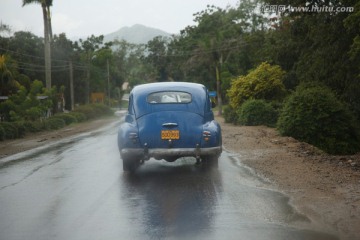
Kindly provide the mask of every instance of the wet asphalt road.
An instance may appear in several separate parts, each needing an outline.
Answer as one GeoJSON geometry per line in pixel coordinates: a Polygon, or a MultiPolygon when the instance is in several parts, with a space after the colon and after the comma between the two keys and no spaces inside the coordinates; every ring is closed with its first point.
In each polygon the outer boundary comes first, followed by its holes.
{"type": "Polygon", "coordinates": [[[239,157],[227,152],[222,153],[218,168],[195,165],[195,160],[191,158],[184,158],[173,163],[151,160],[145,163],[133,176],[122,172],[122,163],[119,157],[116,142],[117,127],[113,126],[101,131],[68,139],[56,144],[1,160],[0,177],[0,240],[42,240],[57,239],[61,240],[124,239],[203,239],[280,240],[284,239],[329,240],[336,238],[323,233],[310,230],[312,225],[308,218],[298,213],[288,203],[288,198],[280,193],[267,189],[268,184],[259,178],[248,168],[242,165],[239,157]]]}

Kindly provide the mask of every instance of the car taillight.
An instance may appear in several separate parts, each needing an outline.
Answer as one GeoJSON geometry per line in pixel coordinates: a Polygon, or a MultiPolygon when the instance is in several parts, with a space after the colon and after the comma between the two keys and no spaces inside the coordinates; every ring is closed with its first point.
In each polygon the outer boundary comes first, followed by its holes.
{"type": "Polygon", "coordinates": [[[133,143],[136,143],[138,136],[138,134],[136,133],[129,133],[129,139],[133,141],[133,143]]]}
{"type": "Polygon", "coordinates": [[[209,131],[203,131],[203,137],[205,141],[208,141],[209,140],[211,136],[211,132],[209,131]]]}

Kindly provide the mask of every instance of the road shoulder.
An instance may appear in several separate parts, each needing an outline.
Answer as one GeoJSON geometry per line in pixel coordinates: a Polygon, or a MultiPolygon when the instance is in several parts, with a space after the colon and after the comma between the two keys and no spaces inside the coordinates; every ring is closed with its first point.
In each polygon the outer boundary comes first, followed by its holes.
{"type": "Polygon", "coordinates": [[[256,173],[272,182],[275,188],[290,196],[292,203],[301,212],[307,215],[312,221],[314,226],[336,231],[342,239],[360,239],[360,154],[349,156],[330,156],[305,143],[299,142],[292,138],[280,136],[275,129],[262,126],[236,126],[225,123],[223,118],[216,117],[222,127],[223,137],[223,143],[226,149],[238,154],[243,163],[254,169],[256,173]]]}
{"type": "Polygon", "coordinates": [[[30,134],[25,135],[23,138],[3,141],[0,141],[0,159],[22,152],[40,147],[60,140],[69,137],[96,130],[112,123],[119,120],[119,117],[107,117],[85,122],[72,124],[58,130],[48,131],[44,131],[36,133],[30,134]]]}

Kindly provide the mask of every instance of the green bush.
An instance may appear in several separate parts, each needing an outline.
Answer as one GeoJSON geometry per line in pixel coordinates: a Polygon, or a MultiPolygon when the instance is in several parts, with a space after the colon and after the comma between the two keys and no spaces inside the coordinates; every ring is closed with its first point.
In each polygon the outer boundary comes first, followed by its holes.
{"type": "Polygon", "coordinates": [[[17,127],[14,123],[8,122],[2,122],[1,121],[0,126],[3,130],[4,134],[3,135],[3,140],[12,139],[14,139],[18,137],[18,131],[17,127]]]}
{"type": "Polygon", "coordinates": [[[6,122],[0,122],[0,140],[13,139],[18,138],[24,136],[26,132],[38,132],[44,130],[53,130],[62,128],[66,125],[73,123],[82,122],[89,119],[94,119],[106,115],[112,115],[114,114],[110,107],[106,106],[102,104],[92,104],[90,105],[86,105],[79,107],[74,111],[69,113],[60,113],[53,116],[43,121],[28,121],[6,122]]]}
{"type": "Polygon", "coordinates": [[[285,86],[283,83],[285,73],[278,64],[273,66],[266,62],[262,62],[256,69],[252,70],[245,76],[241,76],[232,80],[230,89],[227,91],[227,95],[229,98],[229,104],[235,109],[240,108],[243,103],[247,100],[252,99],[263,99],[269,101],[282,101],[287,93],[285,86]]]}
{"type": "Polygon", "coordinates": [[[244,125],[251,126],[264,125],[273,127],[276,125],[277,117],[277,111],[273,108],[271,104],[266,102],[265,100],[260,100],[252,99],[244,102],[241,106],[237,113],[238,113],[238,123],[244,125]]]}
{"type": "Polygon", "coordinates": [[[20,138],[25,136],[26,130],[24,123],[26,122],[23,121],[18,121],[13,123],[14,125],[17,129],[17,137],[15,138],[20,138]]]}
{"type": "Polygon", "coordinates": [[[324,86],[308,86],[304,85],[297,88],[295,92],[287,99],[281,112],[277,124],[277,128],[282,135],[292,136],[297,139],[311,144],[331,154],[353,154],[360,150],[360,134],[353,115],[344,104],[340,102],[332,91],[324,86]]]}
{"type": "Polygon", "coordinates": [[[108,115],[112,115],[114,114],[112,110],[109,107],[102,104],[92,104],[88,105],[84,105],[79,107],[74,110],[74,112],[79,112],[84,114],[88,120],[97,118],[101,116],[108,115]]]}
{"type": "Polygon", "coordinates": [[[54,130],[63,128],[66,125],[64,120],[60,118],[52,117],[44,121],[45,125],[45,128],[48,130],[54,130]]]}
{"type": "Polygon", "coordinates": [[[109,107],[105,105],[101,104],[94,104],[90,106],[94,109],[95,109],[95,111],[101,115],[105,115],[107,116],[112,115],[114,114],[113,110],[109,107]]]}
{"type": "Polygon", "coordinates": [[[44,130],[44,124],[40,121],[26,121],[25,120],[24,125],[26,132],[39,132],[43,130],[44,130]]]}
{"type": "Polygon", "coordinates": [[[91,105],[83,105],[85,106],[81,106],[75,109],[74,112],[76,112],[84,114],[87,120],[89,120],[95,118],[96,118],[97,114],[96,113],[92,108],[92,107],[89,106],[91,105]]]}
{"type": "Polygon", "coordinates": [[[67,113],[58,113],[60,114],[56,114],[52,117],[54,118],[58,118],[63,119],[66,125],[70,125],[69,124],[78,122],[76,117],[67,113]]]}
{"type": "Polygon", "coordinates": [[[69,112],[71,113],[67,113],[70,115],[74,117],[75,117],[77,122],[81,122],[86,121],[86,117],[85,114],[84,114],[80,112],[69,112]]]}
{"type": "Polygon", "coordinates": [[[223,111],[223,116],[226,123],[231,123],[236,124],[237,122],[237,114],[236,110],[229,105],[225,105],[227,106],[224,106],[223,111]]]}

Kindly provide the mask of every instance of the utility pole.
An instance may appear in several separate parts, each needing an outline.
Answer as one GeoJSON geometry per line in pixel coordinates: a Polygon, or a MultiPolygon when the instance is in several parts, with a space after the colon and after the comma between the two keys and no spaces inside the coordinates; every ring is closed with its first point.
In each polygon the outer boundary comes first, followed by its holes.
{"type": "Polygon", "coordinates": [[[109,59],[107,59],[107,77],[108,93],[108,104],[110,107],[110,74],[109,63],[109,59]]]}
{"type": "Polygon", "coordinates": [[[218,116],[222,116],[222,104],[221,81],[221,71],[223,63],[223,56],[221,53],[220,56],[219,63],[217,63],[215,64],[216,76],[216,80],[217,96],[218,114],[218,116]]]}
{"type": "Polygon", "coordinates": [[[89,104],[90,102],[90,64],[88,64],[86,71],[86,87],[85,85],[86,89],[86,104],[89,104]]]}
{"type": "Polygon", "coordinates": [[[71,106],[71,111],[75,110],[74,109],[74,93],[73,78],[73,64],[71,59],[69,63],[70,80],[70,90],[71,106]]]}

